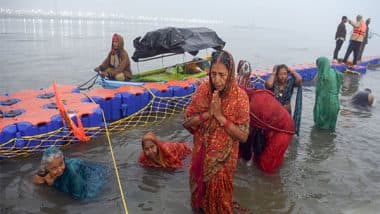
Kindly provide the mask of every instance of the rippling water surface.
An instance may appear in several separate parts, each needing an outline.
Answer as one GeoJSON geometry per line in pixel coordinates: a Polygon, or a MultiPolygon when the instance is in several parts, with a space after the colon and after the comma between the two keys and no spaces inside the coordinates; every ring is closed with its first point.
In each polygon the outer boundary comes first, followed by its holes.
{"type": "MultiPolygon", "coordinates": [[[[315,89],[312,83],[306,84],[303,95],[304,99],[301,136],[293,140],[287,152],[282,168],[274,174],[268,175],[259,171],[256,166],[249,166],[239,163],[234,182],[234,196],[241,204],[257,213],[352,213],[355,208],[362,207],[361,213],[371,212],[370,206],[379,207],[380,190],[380,146],[378,142],[380,131],[378,101],[370,112],[353,109],[349,102],[350,97],[359,89],[370,87],[377,98],[380,94],[379,71],[370,70],[363,77],[345,76],[345,88],[340,98],[342,110],[339,115],[337,128],[334,133],[314,129],[312,117],[315,89]]],[[[112,23],[0,19],[0,49],[1,79],[0,92],[5,93],[27,88],[36,89],[49,86],[52,80],[68,84],[79,84],[93,76],[92,69],[100,63],[108,50],[112,33],[117,31],[126,38],[126,48],[131,56],[133,49],[131,40],[137,36],[162,26],[143,25],[136,23],[112,23]]],[[[130,213],[192,213],[189,202],[188,175],[187,168],[172,172],[140,168],[137,161],[141,149],[140,138],[147,130],[154,130],[163,140],[192,142],[190,134],[182,128],[182,115],[178,115],[159,126],[136,129],[112,135],[112,141],[130,213]]],[[[1,213],[121,213],[123,209],[115,175],[111,174],[101,195],[93,201],[76,201],[52,188],[32,185],[31,179],[39,165],[40,155],[26,159],[8,160],[1,162],[0,185],[0,205],[1,213]]],[[[245,58],[252,62],[253,67],[267,67],[275,63],[285,63],[289,64],[313,62],[317,56],[328,53],[332,44],[309,43],[300,39],[303,35],[289,36],[292,32],[283,32],[281,36],[274,33],[275,29],[253,29],[216,25],[212,26],[227,43],[227,47],[237,59],[245,58]]],[[[112,167],[111,157],[105,137],[101,137],[88,144],[77,144],[63,151],[68,157],[77,157],[105,163],[112,167]]],[[[142,70],[160,66],[163,62],[159,61],[139,65],[142,70]]],[[[163,63],[167,65],[178,60],[183,60],[182,56],[172,59],[165,59],[163,63]]],[[[132,67],[136,73],[138,67],[134,63],[132,67]]],[[[186,159],[186,167],[190,160],[186,159]]]]}

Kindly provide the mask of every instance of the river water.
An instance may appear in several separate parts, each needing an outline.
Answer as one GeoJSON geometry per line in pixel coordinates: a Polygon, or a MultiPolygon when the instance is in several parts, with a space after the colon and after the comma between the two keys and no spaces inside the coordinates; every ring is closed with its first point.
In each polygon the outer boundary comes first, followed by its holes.
{"type": "MultiPolygon", "coordinates": [[[[270,175],[260,172],[255,165],[249,166],[239,163],[234,182],[234,198],[244,206],[257,213],[369,213],[378,211],[380,198],[380,146],[378,142],[380,131],[378,101],[370,111],[355,110],[348,102],[355,91],[368,87],[372,89],[375,97],[379,96],[380,86],[378,82],[380,71],[370,70],[361,77],[354,75],[345,75],[345,89],[340,98],[342,110],[339,115],[336,131],[332,133],[314,129],[312,115],[315,92],[313,83],[305,83],[303,96],[304,100],[301,130],[300,136],[294,138],[286,153],[283,165],[276,173],[270,175]]],[[[100,63],[110,48],[110,40],[113,33],[118,32],[124,36],[126,47],[131,57],[133,52],[132,39],[148,31],[164,26],[162,23],[137,23],[45,20],[0,19],[0,52],[1,76],[0,93],[9,93],[22,89],[36,89],[48,87],[53,79],[62,84],[80,84],[95,75],[91,70],[100,63]]],[[[140,138],[147,130],[154,130],[162,139],[172,141],[187,141],[191,145],[191,135],[182,128],[182,114],[156,127],[134,129],[111,136],[117,162],[127,201],[129,213],[191,213],[187,168],[171,172],[140,168],[137,161],[141,149],[140,138]]],[[[41,154],[24,159],[8,160],[0,162],[0,213],[123,213],[123,208],[114,172],[109,176],[102,194],[97,199],[86,201],[77,201],[48,187],[33,185],[31,179],[39,164],[41,154]]],[[[243,58],[252,62],[254,68],[266,68],[276,63],[296,64],[314,62],[319,55],[330,56],[335,42],[327,40],[306,41],[301,39],[308,33],[294,34],[283,29],[279,35],[277,29],[216,24],[208,26],[217,32],[227,43],[226,49],[230,50],[237,60],[243,58]]],[[[101,137],[88,144],[76,144],[63,151],[65,155],[104,163],[112,167],[111,157],[105,137],[101,137]]],[[[165,59],[138,65],[141,70],[167,65],[176,61],[190,58],[181,56],[173,59],[165,59]]],[[[137,64],[132,64],[133,71],[137,72],[137,64]]],[[[344,45],[340,55],[346,50],[344,45]]],[[[187,167],[190,160],[186,159],[187,167]]]]}

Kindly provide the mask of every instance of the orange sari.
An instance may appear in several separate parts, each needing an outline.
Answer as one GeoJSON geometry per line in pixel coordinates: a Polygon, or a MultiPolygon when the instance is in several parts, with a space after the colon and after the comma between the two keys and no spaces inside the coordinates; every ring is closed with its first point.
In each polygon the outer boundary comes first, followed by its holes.
{"type": "Polygon", "coordinates": [[[155,142],[158,148],[159,158],[160,163],[158,163],[152,160],[145,155],[143,151],[141,152],[139,160],[140,165],[144,167],[169,168],[167,169],[177,169],[182,167],[182,162],[186,157],[188,155],[191,153],[191,149],[185,143],[169,142],[155,142]]]}
{"type": "MultiPolygon", "coordinates": [[[[199,125],[193,132],[193,139],[194,145],[192,155],[192,160],[190,170],[190,185],[192,205],[193,209],[197,210],[201,210],[206,213],[232,213],[233,207],[232,199],[233,187],[233,177],[236,167],[238,157],[239,143],[237,139],[233,139],[219,123],[214,117],[199,125]]],[[[243,130],[248,132],[249,126],[249,104],[248,97],[244,91],[239,88],[233,77],[229,85],[229,90],[221,98],[222,111],[225,117],[231,122],[238,126],[243,130]]],[[[199,87],[193,96],[191,102],[187,108],[185,114],[186,118],[191,117],[203,112],[208,111],[212,97],[211,87],[210,82],[203,82],[199,87]]]]}

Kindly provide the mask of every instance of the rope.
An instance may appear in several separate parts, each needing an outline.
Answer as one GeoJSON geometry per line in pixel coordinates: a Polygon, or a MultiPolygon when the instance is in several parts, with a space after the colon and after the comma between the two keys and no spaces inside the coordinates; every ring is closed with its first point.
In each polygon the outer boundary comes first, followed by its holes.
{"type": "MultiPolygon", "coordinates": [[[[162,97],[155,94],[149,89],[145,89],[149,92],[150,101],[133,113],[127,117],[123,117],[115,121],[102,122],[103,125],[99,125],[92,127],[84,127],[87,136],[94,138],[106,134],[106,130],[109,134],[120,132],[138,127],[144,127],[157,125],[168,119],[172,118],[175,114],[183,112],[185,108],[190,102],[193,93],[184,96],[166,97],[162,97]],[[105,125],[109,125],[106,128],[105,125]]],[[[71,144],[79,142],[79,141],[67,127],[60,127],[58,128],[44,133],[14,137],[8,140],[4,143],[0,144],[0,158],[23,158],[43,151],[52,145],[55,145],[61,147],[67,147],[71,144]]],[[[100,120],[104,121],[104,119],[99,114],[100,120]]]]}
{"type": "MultiPolygon", "coordinates": [[[[118,170],[117,165],[115,158],[111,141],[110,136],[107,125],[103,109],[101,112],[102,112],[103,121],[105,125],[105,131],[107,138],[113,163],[118,184],[119,189],[121,196],[124,209],[126,214],[128,214],[128,211],[126,201],[121,183],[121,182],[118,170]]],[[[82,94],[85,94],[92,102],[96,103],[92,98],[85,93],[82,94]]]]}
{"type": "Polygon", "coordinates": [[[82,84],[80,84],[77,88],[80,90],[87,90],[91,88],[95,85],[97,78],[99,75],[100,74],[97,74],[94,76],[86,82],[82,84]],[[93,81],[90,85],[91,86],[85,87],[84,86],[86,85],[90,82],[93,81]]]}
{"type": "Polygon", "coordinates": [[[256,116],[254,113],[250,112],[250,116],[254,117],[256,121],[257,121],[262,124],[271,129],[279,132],[283,132],[288,134],[292,134],[292,135],[296,132],[292,131],[294,132],[291,131],[279,129],[270,125],[271,124],[268,124],[261,120],[257,117],[256,116]]]}
{"type": "Polygon", "coordinates": [[[361,76],[361,73],[359,72],[347,69],[343,72],[345,73],[349,73],[356,74],[360,76],[361,76]]]}

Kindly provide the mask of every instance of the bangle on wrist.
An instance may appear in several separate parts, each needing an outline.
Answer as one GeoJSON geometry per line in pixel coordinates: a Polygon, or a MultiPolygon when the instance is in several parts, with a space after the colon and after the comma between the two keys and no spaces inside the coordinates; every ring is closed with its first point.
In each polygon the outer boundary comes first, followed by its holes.
{"type": "Polygon", "coordinates": [[[227,118],[224,123],[223,122],[222,127],[224,127],[226,130],[230,125],[231,123],[227,118]]]}
{"type": "Polygon", "coordinates": [[[204,116],[203,113],[204,115],[204,112],[199,114],[199,118],[201,122],[205,122],[207,120],[204,116]]]}

